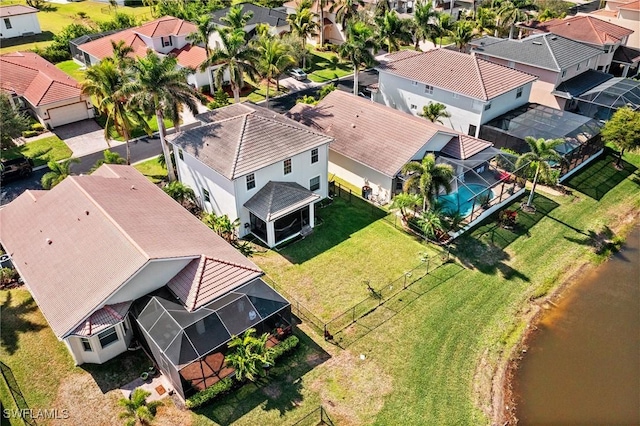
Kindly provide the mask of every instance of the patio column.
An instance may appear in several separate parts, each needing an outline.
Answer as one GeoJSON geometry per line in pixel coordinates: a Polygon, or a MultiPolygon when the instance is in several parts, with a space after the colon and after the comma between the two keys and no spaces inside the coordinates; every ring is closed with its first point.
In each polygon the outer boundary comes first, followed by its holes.
{"type": "Polygon", "coordinates": [[[309,210],[309,224],[311,228],[314,228],[314,221],[315,208],[314,210],[315,203],[313,203],[308,206],[309,210]]]}
{"type": "Polygon", "coordinates": [[[269,247],[271,247],[275,246],[276,241],[275,240],[275,233],[274,222],[276,221],[269,221],[271,222],[267,222],[267,243],[269,247]]]}

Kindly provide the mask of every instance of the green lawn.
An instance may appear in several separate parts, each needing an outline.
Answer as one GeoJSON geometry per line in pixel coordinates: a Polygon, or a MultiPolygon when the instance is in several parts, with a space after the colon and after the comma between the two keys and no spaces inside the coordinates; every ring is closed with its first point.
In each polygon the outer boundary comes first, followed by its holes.
{"type": "Polygon", "coordinates": [[[336,53],[332,52],[323,52],[312,50],[307,60],[305,72],[306,71],[310,80],[316,82],[323,82],[333,80],[353,73],[353,69],[350,64],[340,61],[336,53]]]}
{"type": "Polygon", "coordinates": [[[43,165],[52,160],[57,161],[71,157],[72,153],[71,149],[60,139],[56,136],[52,136],[33,141],[21,146],[2,151],[2,158],[15,158],[22,155],[33,159],[36,166],[43,165]]]}
{"type": "MultiPolygon", "coordinates": [[[[53,3],[46,3],[46,7],[38,13],[38,18],[42,32],[42,34],[26,37],[22,37],[4,40],[0,49],[0,54],[21,50],[30,50],[37,46],[43,48],[49,45],[55,34],[61,31],[64,27],[74,23],[79,23],[91,26],[98,22],[111,20],[113,16],[113,9],[110,9],[108,3],[103,3],[91,1],[82,1],[63,4],[53,3]],[[85,12],[88,16],[84,19],[78,16],[78,12],[85,12]]],[[[152,19],[149,8],[141,6],[137,7],[119,6],[117,11],[134,15],[142,22],[148,21],[152,19]]],[[[26,4],[26,0],[13,0],[10,4],[26,4]]]]}
{"type": "Polygon", "coordinates": [[[79,82],[83,81],[85,77],[84,70],[81,70],[81,65],[73,60],[67,60],[69,61],[64,61],[57,64],[55,66],[63,71],[75,79],[79,82]]]}
{"type": "Polygon", "coordinates": [[[154,158],[141,163],[139,163],[134,165],[135,168],[148,178],[154,183],[158,183],[161,181],[166,179],[167,175],[167,171],[165,167],[160,164],[158,158],[154,158]]]}
{"type": "MultiPolygon", "coordinates": [[[[255,87],[255,83],[250,83],[256,88],[247,95],[240,98],[240,102],[248,101],[256,103],[266,100],[266,84],[262,83],[257,87],[255,87]]],[[[286,93],[286,88],[280,85],[280,91],[276,90],[276,84],[272,83],[269,90],[269,95],[270,99],[283,94],[286,93]]],[[[230,101],[233,102],[233,95],[230,95],[230,101]]]]}

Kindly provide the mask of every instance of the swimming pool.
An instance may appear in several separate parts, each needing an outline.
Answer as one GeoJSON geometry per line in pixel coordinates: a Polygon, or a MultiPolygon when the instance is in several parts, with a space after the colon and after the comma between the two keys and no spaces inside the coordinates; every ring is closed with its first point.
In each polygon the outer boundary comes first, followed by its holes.
{"type": "MultiPolygon", "coordinates": [[[[493,192],[488,188],[479,184],[468,184],[465,186],[460,184],[457,192],[452,192],[446,195],[437,196],[437,201],[441,204],[443,211],[450,214],[459,211],[461,215],[465,217],[472,213],[473,205],[473,197],[477,194],[490,194],[492,199],[494,196],[493,192]]],[[[478,198],[476,198],[476,205],[478,205],[478,198]]]]}

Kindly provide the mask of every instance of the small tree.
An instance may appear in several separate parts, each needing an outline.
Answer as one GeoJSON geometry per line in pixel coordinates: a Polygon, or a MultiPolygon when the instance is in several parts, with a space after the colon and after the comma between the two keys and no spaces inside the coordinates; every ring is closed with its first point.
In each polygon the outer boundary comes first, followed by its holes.
{"type": "Polygon", "coordinates": [[[445,223],[443,219],[442,214],[439,210],[429,210],[421,213],[421,217],[418,219],[418,224],[423,232],[426,238],[434,240],[438,239],[443,234],[445,227],[445,223]]]}
{"type": "Polygon", "coordinates": [[[103,153],[103,159],[98,160],[92,168],[90,172],[94,171],[104,164],[126,164],[126,159],[122,158],[120,154],[116,152],[113,152],[107,149],[103,153]]]}
{"type": "Polygon", "coordinates": [[[163,191],[176,201],[183,205],[187,202],[195,202],[196,198],[193,189],[179,181],[172,181],[167,184],[163,189],[163,191]]]}
{"type": "Polygon", "coordinates": [[[448,118],[452,115],[446,110],[446,106],[441,103],[428,102],[430,103],[427,105],[423,106],[423,112],[419,115],[425,118],[432,122],[443,124],[442,118],[448,118]]]}
{"type": "Polygon", "coordinates": [[[41,179],[41,184],[43,188],[48,190],[52,188],[64,180],[68,176],[71,174],[70,170],[71,164],[75,164],[80,163],[80,160],[76,158],[70,158],[59,163],[53,160],[49,161],[47,164],[50,171],[44,174],[41,179]]]}
{"type": "Polygon", "coordinates": [[[226,364],[235,369],[235,376],[238,381],[242,381],[246,378],[252,382],[265,375],[265,366],[273,364],[273,350],[266,346],[269,335],[266,333],[259,337],[254,336],[256,329],[250,328],[244,333],[243,337],[233,336],[228,345],[229,349],[234,350],[225,357],[226,364]]]}
{"type": "Polygon", "coordinates": [[[217,215],[212,212],[203,217],[202,221],[214,231],[230,243],[234,243],[236,240],[236,230],[240,224],[239,218],[233,221],[231,221],[227,215],[217,215]]]}
{"type": "Polygon", "coordinates": [[[20,112],[14,108],[7,94],[3,92],[0,92],[0,148],[5,149],[10,148],[13,144],[13,139],[19,137],[23,131],[29,129],[30,125],[29,117],[24,113],[20,112]]]}
{"type": "Polygon", "coordinates": [[[422,197],[418,194],[400,193],[394,197],[389,209],[395,210],[399,210],[401,214],[404,221],[407,222],[408,218],[408,211],[416,208],[417,206],[422,205],[422,197]]]}
{"type": "Polygon", "coordinates": [[[133,389],[133,391],[129,399],[125,398],[120,399],[118,403],[122,407],[126,409],[126,411],[120,413],[118,418],[126,419],[125,426],[146,425],[150,425],[154,419],[158,407],[162,405],[161,401],[146,402],[146,398],[151,395],[151,393],[140,388],[133,389]]]}
{"type": "Polygon", "coordinates": [[[628,107],[624,107],[617,110],[601,130],[601,135],[604,142],[613,144],[616,148],[620,150],[618,158],[616,162],[616,167],[620,169],[623,153],[627,150],[632,150],[640,148],[640,112],[634,111],[628,107]]]}
{"type": "Polygon", "coordinates": [[[423,198],[423,210],[426,210],[427,205],[433,204],[438,193],[442,187],[448,194],[451,190],[451,181],[454,176],[454,170],[451,165],[442,163],[437,165],[434,154],[427,154],[421,162],[413,161],[406,164],[401,171],[408,176],[404,184],[404,191],[408,192],[411,190],[419,192],[423,198]]]}
{"type": "Polygon", "coordinates": [[[519,169],[528,163],[535,168],[535,173],[533,181],[533,186],[526,205],[527,207],[531,207],[534,193],[540,175],[548,178],[551,171],[550,161],[562,162],[562,157],[554,148],[563,143],[563,139],[545,140],[543,138],[535,139],[529,136],[524,139],[529,146],[530,151],[521,155],[516,162],[516,169],[519,169]]]}

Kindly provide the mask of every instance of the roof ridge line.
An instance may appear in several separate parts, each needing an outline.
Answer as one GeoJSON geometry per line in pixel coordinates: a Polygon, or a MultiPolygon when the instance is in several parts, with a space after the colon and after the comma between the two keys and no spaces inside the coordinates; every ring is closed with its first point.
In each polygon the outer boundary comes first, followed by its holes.
{"type": "Polygon", "coordinates": [[[210,259],[206,256],[201,254],[201,259],[203,259],[203,263],[202,268],[199,272],[200,272],[200,276],[198,282],[194,296],[193,302],[190,310],[194,310],[197,302],[201,287],[203,279],[204,271],[206,267],[207,261],[210,259]]]}
{"type": "Polygon", "coordinates": [[[117,319],[121,321],[122,319],[123,321],[123,317],[119,315],[119,313],[114,310],[111,306],[112,305],[106,305],[102,308],[104,309],[117,319]]]}
{"type": "Polygon", "coordinates": [[[234,156],[234,160],[233,167],[231,173],[231,179],[235,179],[236,169],[237,169],[238,161],[244,140],[244,136],[247,124],[247,117],[251,114],[244,114],[242,117],[243,121],[242,128],[240,133],[237,147],[234,156]]]}
{"type": "MultiPolygon", "coordinates": [[[[299,127],[289,123],[279,121],[273,118],[260,116],[261,115],[256,114],[255,117],[256,118],[270,121],[279,125],[291,128],[297,130],[301,130],[314,135],[328,138],[329,139],[334,140],[335,138],[329,136],[312,130],[305,127],[309,126],[305,126],[298,122],[288,117],[283,115],[284,118],[291,120],[301,125],[301,127],[299,127]]],[[[278,113],[273,112],[276,114],[278,113]]]]}
{"type": "Polygon", "coordinates": [[[559,63],[556,57],[555,52],[550,45],[548,40],[546,36],[543,37],[543,38],[548,49],[555,64],[559,70],[562,70],[562,68],[559,63]]]}
{"type": "Polygon", "coordinates": [[[474,55],[472,57],[477,74],[480,80],[480,86],[482,89],[483,95],[485,99],[483,100],[488,101],[489,99],[483,77],[482,72],[480,69],[480,64],[479,62],[480,58],[479,58],[474,55]]]}
{"type": "MultiPolygon", "coordinates": [[[[591,19],[588,19],[589,24],[596,35],[599,41],[603,44],[605,44],[605,42],[600,35],[593,22],[591,19]]],[[[587,18],[589,18],[588,16],[587,18]]]]}
{"type": "Polygon", "coordinates": [[[263,271],[262,270],[249,267],[233,262],[225,260],[220,259],[216,257],[206,255],[202,255],[207,259],[216,262],[228,265],[237,267],[243,269],[256,272],[263,273],[263,271]]]}

